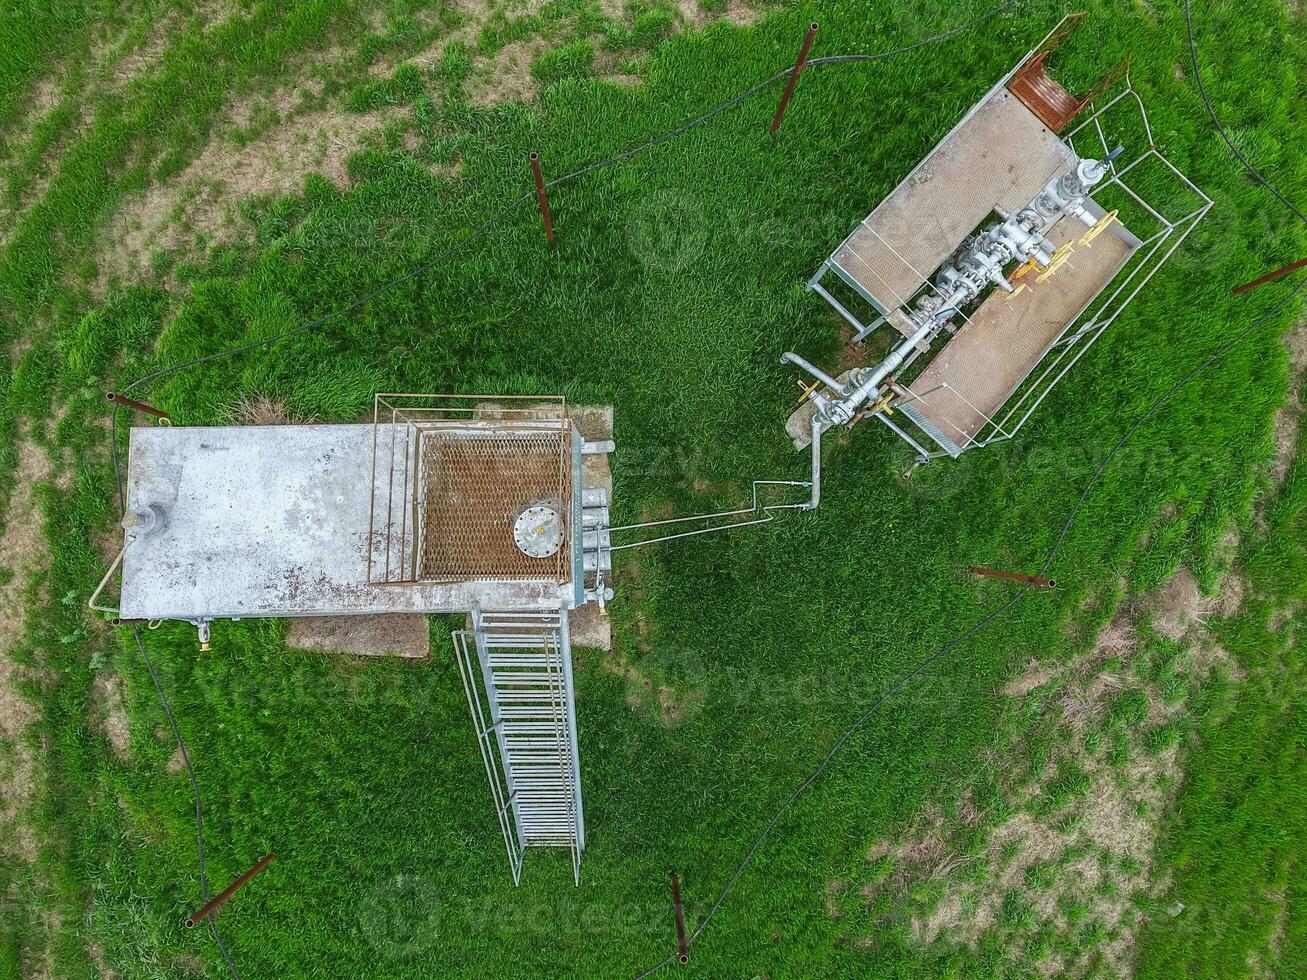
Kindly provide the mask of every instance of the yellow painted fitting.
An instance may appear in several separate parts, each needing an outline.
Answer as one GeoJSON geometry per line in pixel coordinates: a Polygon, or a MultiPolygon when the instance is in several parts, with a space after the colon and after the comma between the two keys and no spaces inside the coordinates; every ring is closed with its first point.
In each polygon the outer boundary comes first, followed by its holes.
{"type": "Polygon", "coordinates": [[[158,425],[166,427],[171,427],[173,424],[171,418],[160,418],[158,421],[158,425]]]}
{"type": "Polygon", "coordinates": [[[1068,261],[1074,246],[1072,242],[1067,242],[1056,251],[1051,262],[1036,279],[1036,283],[1040,284],[1055,275],[1062,265],[1068,261]]]}
{"type": "Polygon", "coordinates": [[[796,383],[804,393],[796,404],[796,407],[802,406],[808,400],[811,393],[821,386],[821,382],[815,381],[810,385],[805,385],[801,379],[796,379],[796,383]]]}
{"type": "Polygon", "coordinates": [[[1080,244],[1088,247],[1093,240],[1109,228],[1113,222],[1117,220],[1118,210],[1114,210],[1106,214],[1080,238],[1080,244]]]}
{"type": "Polygon", "coordinates": [[[163,620],[149,620],[147,623],[147,629],[152,630],[156,630],[160,628],[162,624],[163,620]]]}
{"type": "Polygon", "coordinates": [[[1038,266],[1038,262],[1036,258],[1032,256],[1017,268],[1009,278],[1009,282],[1014,283],[1026,273],[1038,266]]]}
{"type": "Polygon", "coordinates": [[[1006,295],[1005,300],[1009,303],[1028,289],[1027,285],[1023,282],[1018,284],[1014,290],[1006,295]]]}
{"type": "Polygon", "coordinates": [[[211,650],[211,646],[209,642],[202,642],[200,645],[200,652],[206,652],[211,650]]]}

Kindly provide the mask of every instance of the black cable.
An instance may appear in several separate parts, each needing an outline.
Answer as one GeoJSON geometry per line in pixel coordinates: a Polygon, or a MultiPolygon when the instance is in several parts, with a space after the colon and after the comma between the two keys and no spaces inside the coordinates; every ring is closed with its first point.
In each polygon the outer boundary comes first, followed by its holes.
{"type": "Polygon", "coordinates": [[[1188,44],[1195,75],[1196,84],[1201,98],[1219,135],[1247,172],[1262,186],[1272,194],[1287,208],[1307,224],[1307,216],[1266,179],[1248,160],[1232,140],[1218,117],[1205,89],[1198,61],[1193,25],[1190,0],[1185,0],[1184,5],[1188,44]]]}
{"type": "MultiPolygon", "coordinates": [[[[199,877],[201,890],[201,905],[208,904],[209,897],[204,845],[201,797],[197,779],[186,744],[181,734],[169,701],[164,691],[154,666],[147,653],[137,626],[132,625],[132,632],[141,657],[146,666],[180,751],[193,790],[199,877]]],[[[240,976],[217,930],[213,915],[207,918],[209,930],[219,948],[229,970],[235,980],[240,980],[240,976]]]]}

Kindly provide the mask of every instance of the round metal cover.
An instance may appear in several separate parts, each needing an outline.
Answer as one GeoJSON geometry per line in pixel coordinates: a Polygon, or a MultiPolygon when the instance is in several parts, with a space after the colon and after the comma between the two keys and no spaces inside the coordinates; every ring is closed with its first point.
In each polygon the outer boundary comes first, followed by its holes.
{"type": "Polygon", "coordinates": [[[514,525],[514,539],[518,549],[526,555],[533,558],[545,558],[553,555],[560,549],[562,537],[562,523],[558,511],[551,507],[543,505],[534,505],[525,509],[517,518],[514,525]]]}

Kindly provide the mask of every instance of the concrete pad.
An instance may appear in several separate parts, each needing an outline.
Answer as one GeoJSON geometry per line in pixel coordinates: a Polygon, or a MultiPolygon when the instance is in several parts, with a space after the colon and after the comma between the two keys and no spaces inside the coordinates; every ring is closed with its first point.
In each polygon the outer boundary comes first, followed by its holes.
{"type": "Polygon", "coordinates": [[[610,652],[613,647],[611,618],[601,613],[597,603],[591,602],[573,611],[569,616],[570,639],[573,646],[597,649],[610,652]]]}
{"type": "MultiPolygon", "coordinates": [[[[569,414],[578,431],[587,442],[598,442],[613,439],[613,406],[574,406],[569,409],[569,414]]],[[[587,488],[602,487],[607,494],[610,505],[612,501],[613,481],[608,454],[590,454],[582,457],[582,487],[587,488]]]]}
{"type": "Polygon", "coordinates": [[[430,656],[430,634],[427,617],[419,614],[381,614],[357,616],[331,616],[292,618],[288,621],[284,643],[288,649],[343,653],[364,656],[397,656],[409,659],[422,659],[430,656]]]}

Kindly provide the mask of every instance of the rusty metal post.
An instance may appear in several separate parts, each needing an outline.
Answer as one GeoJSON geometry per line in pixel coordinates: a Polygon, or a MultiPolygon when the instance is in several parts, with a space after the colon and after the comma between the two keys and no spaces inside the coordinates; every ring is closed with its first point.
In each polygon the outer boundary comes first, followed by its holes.
{"type": "Polygon", "coordinates": [[[1231,293],[1232,296],[1241,294],[1265,284],[1282,278],[1301,268],[1307,267],[1307,258],[1304,258],[1274,271],[1252,281],[1234,288],[1231,293]]]}
{"type": "Polygon", "coordinates": [[[538,151],[529,154],[546,235],[549,242],[554,241],[554,230],[548,200],[547,191],[543,177],[538,151]]]}
{"type": "Polygon", "coordinates": [[[243,886],[263,869],[275,858],[275,854],[268,854],[223,891],[212,899],[202,908],[184,921],[187,929],[193,928],[214,913],[243,886]]]}
{"type": "Polygon", "coordinates": [[[111,391],[106,393],[106,401],[136,410],[163,420],[171,422],[171,418],[169,414],[148,404],[134,400],[123,395],[111,391]]]}
{"type": "Polygon", "coordinates": [[[781,123],[796,86],[799,75],[807,63],[818,27],[818,23],[812,22],[802,46],[796,63],[792,71],[770,127],[771,134],[776,134],[781,123]]]}
{"type": "Polygon", "coordinates": [[[981,566],[970,566],[969,571],[976,575],[1001,579],[1039,586],[1046,588],[1054,588],[1056,584],[1056,579],[1046,578],[1004,571],[981,566]]]}
{"type": "Polygon", "coordinates": [[[679,876],[673,872],[671,876],[675,922],[678,942],[677,960],[683,965],[688,963],[688,948],[680,890],[679,876]]]}

